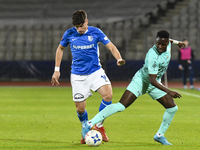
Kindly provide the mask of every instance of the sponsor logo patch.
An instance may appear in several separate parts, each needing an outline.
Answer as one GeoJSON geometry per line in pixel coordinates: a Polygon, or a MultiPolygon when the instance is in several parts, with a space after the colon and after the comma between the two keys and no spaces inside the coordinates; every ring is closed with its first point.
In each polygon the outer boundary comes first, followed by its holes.
{"type": "Polygon", "coordinates": [[[79,92],[78,94],[77,92],[74,96],[74,99],[81,99],[85,97],[81,94],[79,92]]]}

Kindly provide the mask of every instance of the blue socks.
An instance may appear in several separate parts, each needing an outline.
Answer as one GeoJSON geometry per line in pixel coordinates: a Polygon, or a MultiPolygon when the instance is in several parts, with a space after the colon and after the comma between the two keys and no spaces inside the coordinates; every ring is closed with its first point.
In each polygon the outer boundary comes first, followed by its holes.
{"type": "Polygon", "coordinates": [[[112,102],[113,101],[108,102],[102,99],[99,109],[99,112],[105,108],[106,106],[111,104],[112,102]]]}
{"type": "MultiPolygon", "coordinates": [[[[86,110],[85,109],[85,113],[84,111],[82,114],[79,114],[77,111],[77,115],[81,123],[84,121],[87,121],[88,119],[88,114],[86,110]]],[[[109,102],[108,102],[102,99],[99,109],[99,111],[103,110],[106,106],[111,104],[112,102],[113,101],[109,102]]]]}
{"type": "Polygon", "coordinates": [[[86,111],[81,114],[80,115],[77,111],[77,115],[81,123],[84,121],[87,121],[88,119],[88,114],[86,110],[84,110],[86,111]]]}
{"type": "MultiPolygon", "coordinates": [[[[102,99],[101,103],[99,107],[99,112],[104,109],[104,108],[112,103],[112,101],[108,102],[103,99],[102,99]]],[[[101,121],[95,125],[99,128],[103,126],[103,124],[104,120],[101,121]]]]}
{"type": "Polygon", "coordinates": [[[164,134],[167,130],[170,124],[173,119],[174,116],[178,109],[178,107],[176,106],[172,108],[167,108],[163,116],[163,120],[158,131],[159,134],[164,135],[164,134]]]}

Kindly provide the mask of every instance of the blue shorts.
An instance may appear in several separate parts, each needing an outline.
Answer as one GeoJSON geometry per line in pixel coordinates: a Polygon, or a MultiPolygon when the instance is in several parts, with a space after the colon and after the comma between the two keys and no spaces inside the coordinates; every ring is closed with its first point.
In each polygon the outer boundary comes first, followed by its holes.
{"type": "MultiPolygon", "coordinates": [[[[128,86],[127,89],[128,90],[133,93],[136,97],[138,97],[146,93],[151,96],[152,99],[155,100],[160,98],[167,94],[167,93],[159,89],[152,85],[148,82],[144,80],[142,74],[138,71],[134,76],[132,80],[128,86]]],[[[161,82],[160,84],[162,84],[161,82]]]]}

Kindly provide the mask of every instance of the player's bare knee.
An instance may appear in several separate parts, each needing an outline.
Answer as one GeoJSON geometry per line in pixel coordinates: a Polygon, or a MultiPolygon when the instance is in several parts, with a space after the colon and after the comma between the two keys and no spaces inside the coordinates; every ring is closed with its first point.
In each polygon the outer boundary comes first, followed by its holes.
{"type": "Polygon", "coordinates": [[[85,112],[85,108],[80,108],[78,107],[76,108],[78,113],[81,114],[85,112]]]}
{"type": "Polygon", "coordinates": [[[108,93],[102,96],[102,97],[105,101],[110,102],[112,99],[112,95],[113,97],[112,93],[108,93]]]}
{"type": "Polygon", "coordinates": [[[76,109],[79,114],[83,113],[85,110],[85,106],[83,105],[76,105],[76,109]]]}

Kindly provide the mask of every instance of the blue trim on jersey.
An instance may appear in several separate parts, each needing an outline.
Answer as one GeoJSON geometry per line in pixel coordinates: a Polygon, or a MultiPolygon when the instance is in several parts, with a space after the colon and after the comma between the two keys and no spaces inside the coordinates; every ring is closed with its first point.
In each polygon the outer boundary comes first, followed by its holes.
{"type": "Polygon", "coordinates": [[[68,29],[64,34],[60,42],[60,43],[63,47],[67,47],[70,43],[70,45],[72,56],[72,61],[71,72],[72,74],[83,75],[88,75],[92,73],[101,68],[101,66],[99,58],[99,48],[98,43],[101,42],[105,45],[109,43],[110,41],[102,31],[98,28],[90,26],[88,26],[88,31],[82,35],[78,33],[75,27],[68,29]]]}

